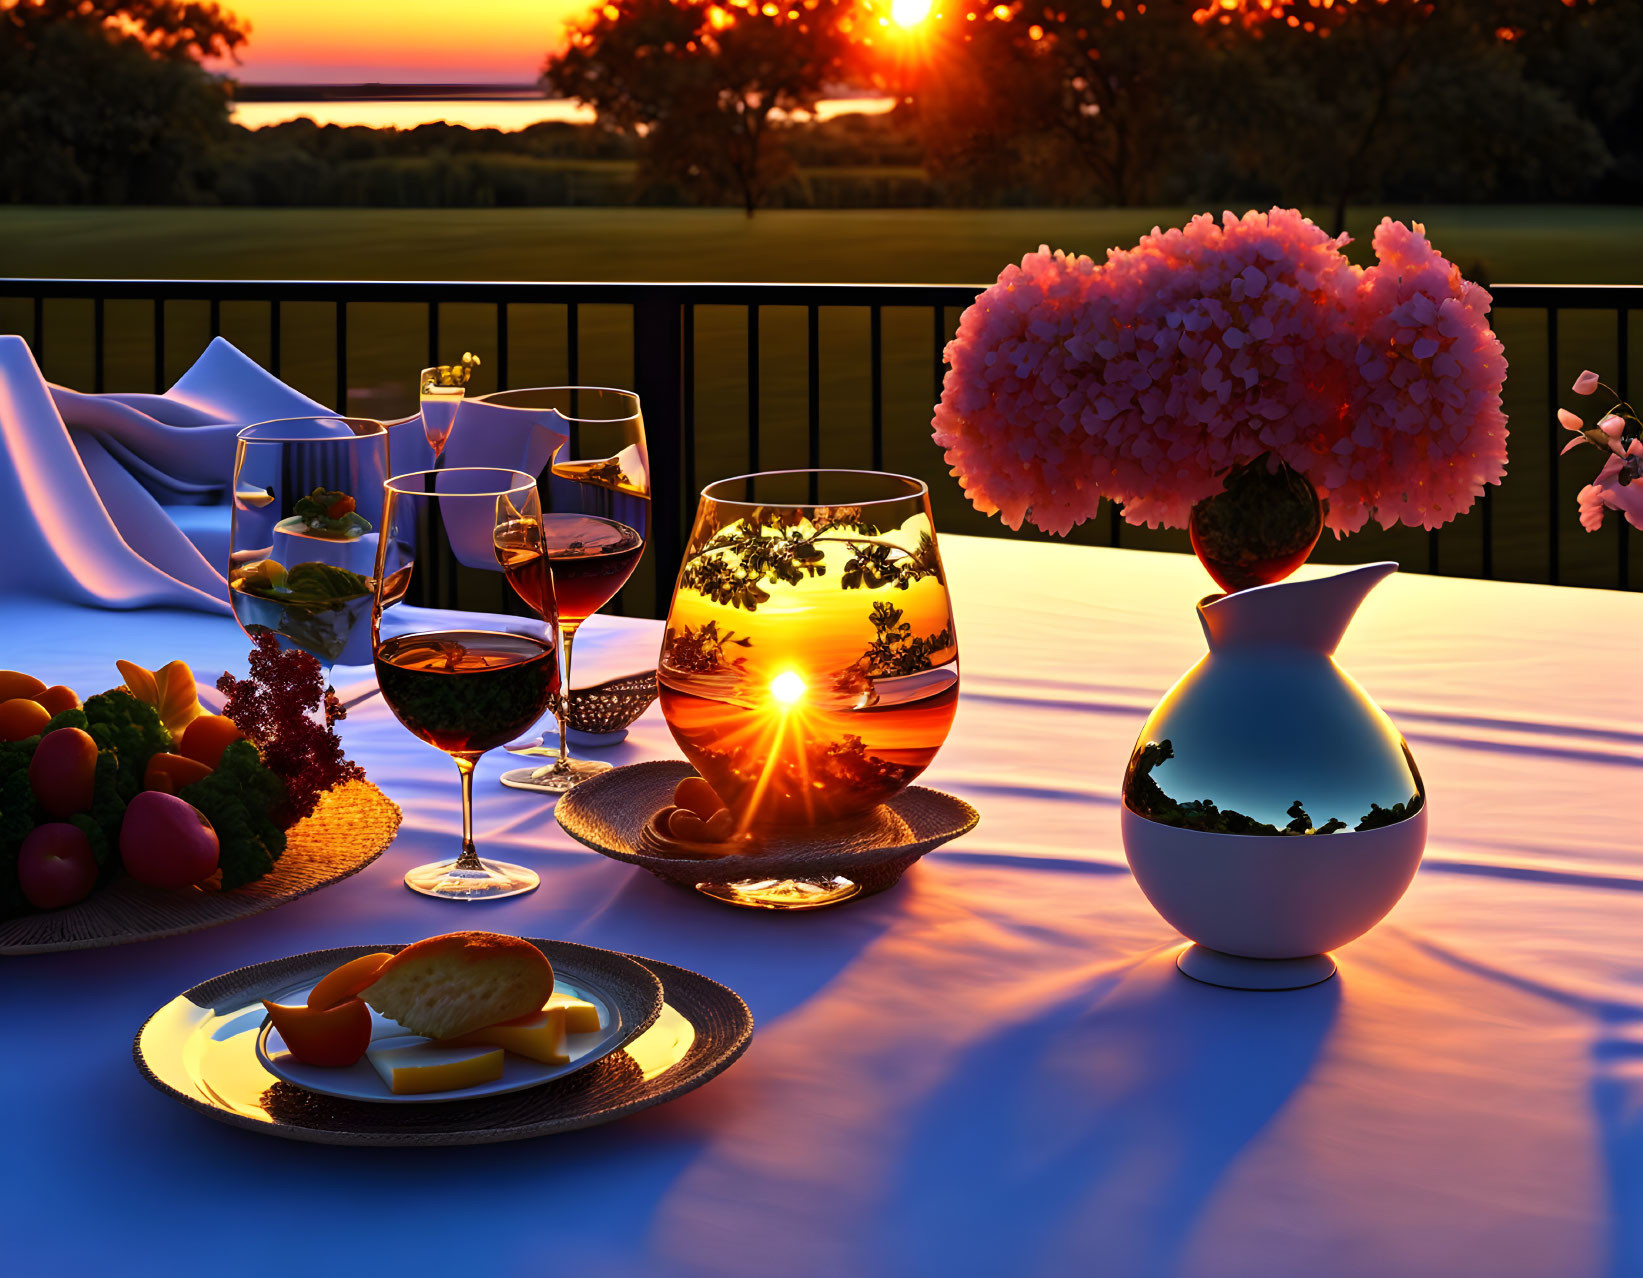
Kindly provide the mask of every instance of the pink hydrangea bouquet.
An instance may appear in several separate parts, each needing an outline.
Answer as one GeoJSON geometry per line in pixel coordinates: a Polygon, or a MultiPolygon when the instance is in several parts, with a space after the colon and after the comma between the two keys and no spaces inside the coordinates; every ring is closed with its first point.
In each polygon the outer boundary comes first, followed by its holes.
{"type": "Polygon", "coordinates": [[[1620,400],[1618,394],[1601,382],[1597,373],[1586,369],[1571,387],[1576,394],[1588,396],[1601,389],[1613,396],[1615,403],[1594,425],[1588,426],[1579,415],[1560,407],[1557,414],[1561,424],[1576,434],[1561,452],[1566,453],[1588,442],[1608,455],[1594,482],[1584,487],[1577,496],[1582,527],[1594,533],[1602,526],[1605,508],[1619,512],[1635,528],[1643,530],[1643,482],[1643,431],[1643,421],[1631,405],[1620,400]]]}
{"type": "Polygon", "coordinates": [[[1154,231],[1129,250],[1110,250],[1103,264],[1042,248],[1001,275],[965,312],[946,354],[948,365],[933,434],[972,503],[1016,529],[1026,520],[1060,535],[1095,514],[1101,497],[1118,503],[1130,523],[1184,527],[1195,505],[1219,494],[1230,471],[1264,457],[1274,470],[1287,463],[1328,504],[1324,525],[1344,535],[1374,520],[1435,528],[1462,512],[1505,471],[1507,429],[1500,398],[1507,362],[1487,319],[1490,297],[1430,245],[1421,226],[1383,220],[1372,237],[1378,264],[1363,270],[1341,253],[1348,236],[1331,237],[1295,210],[1197,216],[1183,229],[1154,231]]]}

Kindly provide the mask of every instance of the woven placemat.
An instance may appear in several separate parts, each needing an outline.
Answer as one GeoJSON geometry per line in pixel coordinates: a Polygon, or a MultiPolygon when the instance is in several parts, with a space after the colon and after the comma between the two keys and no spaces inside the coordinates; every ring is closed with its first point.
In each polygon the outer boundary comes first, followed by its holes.
{"type": "Polygon", "coordinates": [[[254,1112],[244,1113],[187,1065],[191,1045],[168,1039],[161,1022],[182,1002],[226,1014],[288,987],[293,980],[323,973],[361,954],[403,948],[397,945],[359,945],[309,953],[237,970],[198,985],[151,1016],[132,1043],[138,1069],[160,1092],[207,1116],[242,1129],[312,1143],[385,1147],[479,1144],[529,1138],[605,1123],[668,1100],[707,1082],[737,1060],[752,1038],[754,1018],[736,993],[699,974],[664,963],[566,942],[527,938],[568,974],[589,966],[607,980],[619,965],[637,964],[661,982],[661,1018],[682,1017],[693,1034],[676,1060],[647,1070],[636,1057],[650,1059],[639,1034],[622,1049],[567,1077],[528,1090],[472,1100],[390,1106],[323,1096],[276,1080],[255,1062],[251,1043],[238,1044],[267,1085],[250,1103],[254,1112]],[[188,1080],[179,1088],[166,1078],[188,1080]]]}
{"type": "Polygon", "coordinates": [[[838,827],[795,827],[763,833],[757,851],[706,859],[655,855],[655,838],[646,839],[646,825],[659,810],[671,804],[674,789],[681,780],[698,774],[685,760],[667,760],[626,765],[584,781],[559,799],[554,816],[570,836],[608,857],[642,867],[667,880],[692,888],[699,883],[730,883],[756,879],[824,879],[840,875],[860,885],[862,897],[890,888],[913,863],[935,848],[972,830],[980,819],[976,810],[964,801],[932,789],[912,785],[895,795],[865,821],[838,827]]]}
{"type": "Polygon", "coordinates": [[[230,892],[152,888],[121,875],[75,906],[23,916],[0,923],[0,954],[15,955],[107,947],[198,931],[268,910],[357,873],[377,858],[392,843],[402,818],[399,808],[368,780],[349,781],[322,795],[315,811],[288,831],[285,852],[265,877],[230,892]]]}

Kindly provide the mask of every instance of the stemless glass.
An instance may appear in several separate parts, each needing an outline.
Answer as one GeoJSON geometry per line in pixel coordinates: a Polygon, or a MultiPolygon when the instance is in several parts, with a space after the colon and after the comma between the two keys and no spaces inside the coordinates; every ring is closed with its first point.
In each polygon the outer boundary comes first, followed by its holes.
{"type": "MultiPolygon", "coordinates": [[[[567,442],[553,455],[541,478],[544,536],[554,584],[563,649],[564,694],[558,709],[559,744],[552,765],[508,771],[501,780],[510,787],[560,793],[612,766],[606,762],[574,758],[569,754],[565,714],[570,693],[572,646],[578,627],[621,591],[642,557],[650,527],[651,483],[639,397],[629,391],[589,387],[549,387],[498,392],[476,398],[473,403],[540,414],[551,413],[562,419],[567,442]]],[[[546,753],[542,747],[519,747],[515,753],[546,753]]]]}
{"type": "Polygon", "coordinates": [[[298,648],[318,658],[327,677],[335,663],[363,664],[372,659],[365,622],[370,613],[383,504],[383,485],[389,474],[388,434],[380,421],[340,416],[315,416],[271,420],[249,426],[237,433],[229,574],[230,598],[236,618],[250,637],[272,631],[282,648],[298,648]]]}
{"type": "Polygon", "coordinates": [[[472,776],[479,757],[533,726],[558,699],[561,686],[554,629],[553,587],[542,542],[541,512],[535,477],[518,471],[481,468],[451,468],[398,475],[386,481],[371,633],[377,678],[384,700],[405,728],[454,759],[461,779],[463,826],[461,855],[410,870],[404,882],[416,892],[452,900],[497,899],[536,888],[539,876],[527,868],[477,856],[472,833],[472,776]],[[418,570],[447,555],[434,605],[412,603],[418,570]]]}
{"type": "MultiPolygon", "coordinates": [[[[924,484],[916,479],[873,472],[801,469],[720,480],[704,489],[671,604],[658,671],[661,707],[675,741],[747,832],[763,826],[810,826],[859,818],[904,788],[929,765],[952,727],[960,682],[952,611],[924,484]]],[[[815,905],[855,893],[856,884],[843,880],[759,880],[698,888],[742,904],[815,905]]]]}

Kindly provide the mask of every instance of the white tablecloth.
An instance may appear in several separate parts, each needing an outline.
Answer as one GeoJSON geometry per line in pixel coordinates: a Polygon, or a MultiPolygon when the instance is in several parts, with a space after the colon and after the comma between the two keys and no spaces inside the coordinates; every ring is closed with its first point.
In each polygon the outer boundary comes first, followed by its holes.
{"type": "MultiPolygon", "coordinates": [[[[921,862],[893,892],[802,917],[732,912],[578,848],[557,829],[548,800],[500,788],[501,756],[480,765],[480,846],[541,870],[539,892],[485,908],[414,897],[398,882],[405,869],[451,849],[459,815],[456,770],[370,702],[342,726],[349,750],[406,812],[399,841],[365,873],[272,913],[205,933],[115,950],[6,960],[0,992],[0,1086],[9,1103],[0,1156],[9,1272],[355,1274],[432,1270],[617,1275],[1118,1275],[1564,1278],[1643,1274],[1643,859],[1637,690],[1606,664],[1637,649],[1643,597],[1543,587],[1398,576],[1369,598],[1338,657],[1405,730],[1431,792],[1432,843],[1413,888],[1383,926],[1338,953],[1339,979],[1305,991],[1252,995],[1195,985],[1173,969],[1179,941],[1128,878],[1117,831],[1118,780],[1145,711],[1203,648],[1191,604],[1209,585],[1191,558],[951,537],[943,544],[956,600],[964,686],[956,730],[925,779],[977,804],[980,829],[921,862]],[[371,1151],[292,1144],[218,1126],[155,1094],[130,1064],[130,1037],[150,1011],[187,986],[227,969],[325,945],[405,940],[474,924],[645,953],[704,972],[743,993],[759,1023],[744,1060],[699,1092],[618,1124],[537,1142],[448,1150],[371,1151]]],[[[243,670],[245,642],[230,620],[177,612],[107,613],[5,598],[0,664],[94,691],[115,682],[114,657],[243,670]]],[[[616,672],[654,660],[657,624],[597,619],[578,638],[578,673],[616,672]]],[[[677,755],[654,709],[611,756],[617,762],[677,755]]]]}

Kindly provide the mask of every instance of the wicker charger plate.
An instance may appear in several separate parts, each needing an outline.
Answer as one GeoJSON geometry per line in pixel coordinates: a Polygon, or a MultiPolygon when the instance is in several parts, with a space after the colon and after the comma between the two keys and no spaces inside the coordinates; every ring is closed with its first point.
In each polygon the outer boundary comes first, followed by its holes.
{"type": "Polygon", "coordinates": [[[569,1076],[525,1091],[473,1100],[387,1106],[320,1095],[278,1081],[256,1060],[254,1040],[264,1015],[259,1000],[362,954],[401,947],[358,945],[308,953],[227,973],[187,990],[151,1016],[134,1039],[133,1054],[138,1069],[158,1091],[215,1120],[248,1130],[311,1143],[389,1147],[482,1144],[535,1137],[604,1123],[666,1101],[702,1085],[736,1061],[751,1040],[754,1021],[745,1003],[731,990],[685,968],[574,944],[532,939],[558,967],[641,965],[662,984],[662,1002],[651,1023],[618,1051],[569,1076]]]}
{"type": "Polygon", "coordinates": [[[370,782],[349,781],[323,795],[315,811],[288,831],[285,852],[265,877],[229,892],[151,888],[122,876],[74,906],[28,915],[0,923],[0,954],[14,955],[107,947],[198,931],[268,910],[357,873],[381,855],[395,837],[402,816],[398,807],[370,782]]]}
{"type": "Polygon", "coordinates": [[[607,857],[645,868],[662,878],[725,900],[712,888],[751,880],[850,881],[858,890],[834,899],[871,895],[892,886],[913,863],[933,849],[974,829],[980,816],[968,803],[939,791],[913,785],[903,790],[859,823],[842,827],[797,828],[766,836],[756,852],[705,859],[657,854],[654,830],[647,830],[654,814],[670,805],[678,782],[698,773],[685,761],[673,760],[631,764],[586,780],[558,800],[555,817],[570,836],[607,857]]]}

